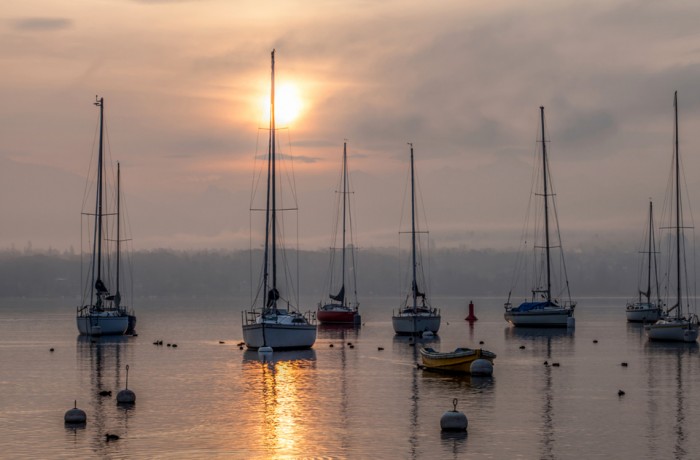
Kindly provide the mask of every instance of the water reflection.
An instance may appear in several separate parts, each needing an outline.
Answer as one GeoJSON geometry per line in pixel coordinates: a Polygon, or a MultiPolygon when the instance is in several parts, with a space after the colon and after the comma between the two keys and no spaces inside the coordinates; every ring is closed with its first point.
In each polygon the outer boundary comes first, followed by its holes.
{"type": "Polygon", "coordinates": [[[248,391],[252,392],[250,403],[245,405],[251,412],[252,420],[243,420],[247,430],[252,431],[253,438],[261,442],[268,456],[297,456],[303,453],[314,452],[314,447],[308,444],[306,433],[314,428],[315,396],[315,372],[310,372],[316,368],[316,357],[315,350],[306,350],[275,352],[268,355],[248,350],[243,355],[243,380],[251,385],[248,391]]]}
{"type": "Polygon", "coordinates": [[[103,437],[106,432],[118,432],[122,437],[128,428],[128,415],[124,409],[119,409],[116,404],[116,395],[123,386],[122,382],[122,373],[129,355],[128,341],[130,337],[122,336],[108,336],[100,337],[78,336],[77,341],[77,353],[78,367],[83,374],[88,373],[88,377],[82,376],[90,381],[90,395],[88,417],[91,431],[97,434],[92,443],[94,451],[106,456],[115,451],[114,447],[109,448],[103,437]],[[104,391],[111,391],[111,395],[105,396],[99,394],[104,391]],[[123,411],[123,417],[117,416],[119,410],[123,411]],[[121,422],[116,426],[111,422],[115,421],[121,422]]]}
{"type": "MultiPolygon", "coordinates": [[[[688,439],[686,423],[686,412],[689,404],[684,389],[684,373],[688,372],[697,358],[699,346],[696,342],[687,344],[683,343],[675,343],[653,342],[648,341],[644,349],[650,358],[647,362],[647,371],[651,390],[657,385],[661,386],[660,390],[664,388],[661,384],[664,379],[674,379],[666,383],[666,387],[673,390],[673,405],[669,404],[664,407],[663,400],[664,392],[659,390],[659,398],[649,397],[650,408],[649,413],[649,437],[657,442],[649,447],[652,452],[658,451],[658,443],[661,439],[660,434],[664,428],[656,421],[660,411],[673,407],[674,413],[674,422],[672,433],[674,441],[673,450],[673,456],[677,459],[688,457],[687,443],[688,439]]],[[[664,452],[656,452],[658,456],[663,456],[664,452]]]]}

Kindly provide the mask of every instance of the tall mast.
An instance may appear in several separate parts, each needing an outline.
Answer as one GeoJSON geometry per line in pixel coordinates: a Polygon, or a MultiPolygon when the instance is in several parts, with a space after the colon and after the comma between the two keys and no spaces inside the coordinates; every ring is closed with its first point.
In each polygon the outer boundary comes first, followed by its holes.
{"type": "Polygon", "coordinates": [[[345,278],[346,250],[346,221],[347,189],[347,153],[346,151],[347,141],[344,142],[343,159],[343,218],[342,241],[342,278],[341,291],[343,295],[342,303],[344,307],[347,304],[346,297],[344,292],[345,278]]]}
{"type": "Polygon", "coordinates": [[[681,286],[681,244],[680,240],[681,236],[681,224],[680,215],[681,207],[680,202],[681,198],[680,189],[679,147],[678,109],[677,96],[677,91],[674,92],[675,132],[675,168],[676,190],[676,241],[677,263],[677,306],[676,317],[679,318],[681,317],[682,300],[681,296],[682,291],[681,286]]]}
{"type": "Polygon", "coordinates": [[[121,247],[120,230],[120,226],[121,222],[120,217],[120,199],[121,195],[120,188],[120,163],[117,161],[117,209],[116,216],[117,220],[116,239],[116,288],[114,303],[118,309],[121,300],[120,291],[120,251],[121,247]]]}
{"type": "Polygon", "coordinates": [[[409,142],[410,148],[411,172],[411,208],[412,228],[411,232],[412,236],[412,286],[413,308],[415,314],[417,307],[417,294],[418,290],[417,281],[416,242],[415,215],[415,191],[414,168],[414,161],[413,144],[409,142]]]}
{"type": "Polygon", "coordinates": [[[271,215],[271,232],[272,254],[272,288],[276,307],[277,294],[276,285],[277,277],[276,254],[276,163],[276,138],[275,115],[275,87],[274,64],[274,58],[275,50],[273,49],[271,56],[272,67],[271,68],[271,89],[270,122],[270,140],[271,148],[270,152],[271,166],[271,207],[270,211],[271,215]]]}
{"type": "Polygon", "coordinates": [[[648,280],[646,293],[647,301],[651,303],[651,271],[652,259],[651,261],[652,253],[653,224],[653,204],[650,200],[649,207],[649,225],[648,258],[648,280]]]}
{"type": "MultiPolygon", "coordinates": [[[[264,301],[263,306],[263,310],[268,309],[270,291],[269,286],[269,254],[270,238],[272,238],[272,244],[273,248],[272,252],[274,261],[275,256],[274,233],[275,228],[274,217],[274,211],[275,203],[274,196],[275,190],[274,186],[275,176],[274,164],[275,158],[275,132],[274,109],[274,58],[275,50],[273,49],[271,53],[271,85],[270,108],[269,136],[268,153],[268,172],[267,176],[265,240],[264,255],[263,281],[264,289],[263,297],[264,301]],[[272,219],[272,233],[270,230],[270,222],[272,219]]],[[[273,277],[272,285],[274,290],[276,283],[275,265],[273,261],[273,277]]]]}
{"type": "Polygon", "coordinates": [[[543,163],[544,205],[545,240],[546,252],[547,283],[546,296],[547,303],[551,301],[551,279],[550,256],[549,218],[548,215],[548,191],[547,174],[548,170],[547,165],[546,142],[545,133],[544,106],[539,107],[541,111],[542,139],[543,163]]]}
{"type": "MultiPolygon", "coordinates": [[[[96,98],[94,105],[98,106],[100,110],[100,120],[99,137],[98,156],[97,179],[96,201],[95,206],[95,232],[93,244],[93,260],[91,290],[91,301],[96,288],[98,294],[102,291],[103,285],[101,278],[102,228],[103,196],[103,133],[104,103],[103,98],[96,98]]],[[[100,303],[100,296],[97,303],[100,303]]]]}

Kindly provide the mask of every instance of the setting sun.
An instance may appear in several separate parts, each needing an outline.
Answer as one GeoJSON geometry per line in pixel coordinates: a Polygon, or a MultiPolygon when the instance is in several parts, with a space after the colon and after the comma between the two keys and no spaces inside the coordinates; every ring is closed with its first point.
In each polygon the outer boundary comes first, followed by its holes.
{"type": "MultiPolygon", "coordinates": [[[[300,92],[297,86],[291,83],[282,83],[276,89],[276,110],[275,112],[277,125],[281,127],[290,123],[297,119],[301,113],[304,107],[300,92]]],[[[263,97],[262,103],[264,110],[264,118],[269,120],[270,108],[269,94],[263,97]]]]}

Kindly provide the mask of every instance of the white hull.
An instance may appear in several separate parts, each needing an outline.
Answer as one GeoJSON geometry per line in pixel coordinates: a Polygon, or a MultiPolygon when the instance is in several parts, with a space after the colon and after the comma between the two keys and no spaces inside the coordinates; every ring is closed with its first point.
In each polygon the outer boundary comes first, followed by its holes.
{"type": "Polygon", "coordinates": [[[437,333],[440,327],[441,317],[438,315],[423,315],[419,314],[415,315],[406,315],[392,316],[392,322],[395,333],[401,335],[418,335],[426,331],[429,331],[435,334],[437,333]]]}
{"type": "Polygon", "coordinates": [[[317,333],[317,329],[315,325],[306,324],[300,325],[278,324],[269,322],[264,324],[259,323],[243,325],[243,337],[246,347],[254,350],[264,346],[270,347],[274,350],[281,350],[302,349],[311,348],[315,342],[317,333]],[[263,328],[264,330],[265,340],[263,340],[263,328]]]}
{"type": "Polygon", "coordinates": [[[556,309],[534,310],[523,312],[518,312],[506,311],[504,317],[507,321],[515,326],[536,327],[567,327],[569,318],[573,316],[573,310],[566,308],[556,309]]]}
{"type": "Polygon", "coordinates": [[[638,322],[653,323],[660,319],[662,315],[661,309],[655,306],[649,306],[649,304],[643,305],[635,304],[626,306],[626,317],[628,322],[638,322]]]}
{"type": "Polygon", "coordinates": [[[675,319],[663,318],[655,323],[644,327],[650,340],[666,341],[687,342],[691,343],[696,341],[698,337],[698,324],[690,322],[684,319],[675,319]]]}
{"type": "Polygon", "coordinates": [[[78,330],[81,335],[89,335],[93,336],[108,335],[122,335],[126,332],[129,325],[129,320],[128,316],[107,316],[97,314],[99,315],[93,315],[77,316],[76,319],[78,330]]]}

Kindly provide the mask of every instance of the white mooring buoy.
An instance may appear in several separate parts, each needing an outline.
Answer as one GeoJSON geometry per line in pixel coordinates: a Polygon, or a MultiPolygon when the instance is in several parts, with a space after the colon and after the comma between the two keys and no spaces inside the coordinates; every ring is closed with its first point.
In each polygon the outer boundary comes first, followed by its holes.
{"type": "Polygon", "coordinates": [[[491,376],[493,373],[493,364],[488,360],[479,358],[473,361],[470,366],[470,374],[474,376],[491,376]]]}
{"type": "Polygon", "coordinates": [[[125,389],[120,391],[117,395],[116,399],[118,404],[135,404],[135,394],[132,390],[128,389],[128,379],[129,365],[126,365],[126,382],[125,389]]]}
{"type": "Polygon", "coordinates": [[[457,406],[458,400],[456,397],[453,401],[453,410],[445,412],[442,417],[440,423],[441,429],[442,431],[457,432],[462,432],[467,431],[468,421],[466,416],[464,413],[457,411],[457,406]]]}
{"type": "Polygon", "coordinates": [[[273,348],[268,346],[258,347],[258,353],[261,354],[269,354],[273,353],[273,348]]]}
{"type": "Polygon", "coordinates": [[[72,425],[80,425],[85,424],[87,419],[85,411],[77,408],[77,399],[74,403],[74,407],[66,412],[64,416],[64,420],[65,424],[72,425]]]}

